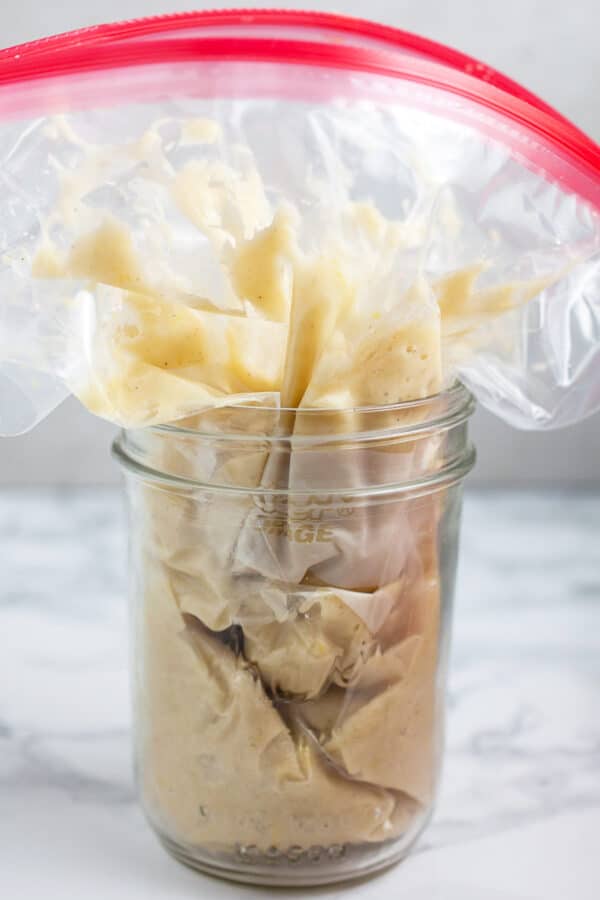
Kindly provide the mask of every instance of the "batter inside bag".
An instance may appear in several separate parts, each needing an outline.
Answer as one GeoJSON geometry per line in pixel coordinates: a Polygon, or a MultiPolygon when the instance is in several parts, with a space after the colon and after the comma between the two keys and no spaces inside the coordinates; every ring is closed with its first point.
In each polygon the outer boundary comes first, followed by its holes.
{"type": "MultiPolygon", "coordinates": [[[[169,116],[130,127],[122,141],[108,143],[83,137],[76,116],[41,121],[31,133],[51,148],[57,188],[33,239],[7,255],[6,276],[17,306],[25,297],[39,318],[68,325],[17,345],[12,356],[58,375],[92,412],[132,429],[175,424],[153,432],[149,467],[205,487],[185,490],[142,484],[137,513],[143,524],[136,561],[140,586],[136,693],[140,733],[140,779],[150,814],[171,841],[214,854],[295,854],[382,843],[412,832],[428,813],[436,785],[442,729],[438,679],[443,583],[438,534],[447,504],[444,490],[367,503],[361,493],[365,485],[394,486],[433,474],[445,464],[445,435],[433,431],[412,435],[431,413],[426,400],[448,388],[460,366],[512,346],[524,305],[558,282],[572,261],[569,250],[552,256],[537,234],[523,252],[515,253],[500,211],[474,226],[468,172],[459,152],[437,160],[439,144],[415,113],[397,119],[369,105],[306,111],[289,104],[282,113],[281,134],[288,153],[260,140],[261,128],[275,120],[268,101],[237,109],[208,103],[212,117],[169,116]],[[211,488],[244,488],[237,497],[211,488]],[[376,440],[357,439],[372,429],[376,440]]],[[[503,175],[506,161],[489,151],[480,196],[503,175]]],[[[600,246],[593,226],[581,247],[600,246]]]]}
{"type": "Polygon", "coordinates": [[[213,854],[238,854],[248,847],[260,855],[314,852],[387,841],[410,832],[425,816],[435,789],[441,726],[436,689],[438,655],[440,587],[435,556],[436,503],[421,497],[432,529],[421,552],[430,556],[428,570],[407,572],[402,581],[369,594],[319,587],[276,587],[265,578],[252,587],[248,576],[222,576],[221,597],[245,596],[231,602],[229,619],[206,614],[195,603],[202,598],[202,581],[182,592],[180,575],[157,560],[151,542],[139,563],[142,588],[140,666],[136,697],[142,726],[142,787],[147,807],[163,831],[174,840],[213,854]],[[278,590],[277,602],[270,595],[278,590]]]}

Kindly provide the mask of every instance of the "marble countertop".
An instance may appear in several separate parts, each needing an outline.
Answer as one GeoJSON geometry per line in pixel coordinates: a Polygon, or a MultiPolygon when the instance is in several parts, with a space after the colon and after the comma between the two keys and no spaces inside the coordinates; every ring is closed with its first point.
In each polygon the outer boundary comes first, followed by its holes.
{"type": "Polygon", "coordinates": [[[469,493],[466,498],[451,670],[446,764],[442,792],[435,819],[409,860],[381,875],[352,885],[290,892],[232,885],[198,875],[168,858],[146,826],[135,803],[130,760],[124,512],[117,492],[102,489],[61,491],[5,491],[0,494],[0,863],[3,897],[52,900],[110,900],[267,897],[270,893],[366,900],[598,900],[600,888],[600,495],[557,493],[469,493]]]}

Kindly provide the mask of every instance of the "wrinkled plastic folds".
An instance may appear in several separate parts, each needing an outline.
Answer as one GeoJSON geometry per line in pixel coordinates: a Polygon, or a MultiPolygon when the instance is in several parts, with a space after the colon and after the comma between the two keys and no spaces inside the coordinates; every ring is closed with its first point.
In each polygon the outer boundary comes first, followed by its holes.
{"type": "MultiPolygon", "coordinates": [[[[545,428],[566,425],[600,409],[600,216],[590,204],[524,160],[518,148],[478,127],[476,116],[437,109],[426,89],[365,74],[352,74],[352,96],[296,100],[289,84],[307,78],[306,69],[259,64],[261,84],[287,81],[286,98],[258,96],[174,96],[150,102],[133,102],[0,122],[0,178],[3,200],[0,233],[0,433],[9,434],[29,430],[71,392],[95,412],[128,427],[184,418],[207,406],[248,399],[272,406],[350,407],[386,401],[349,390],[346,399],[331,395],[332,380],[362,378],[359,357],[338,361],[336,340],[351,348],[360,343],[363,326],[345,332],[340,312],[322,334],[327,358],[301,392],[282,382],[283,360],[291,352],[294,290],[305,291],[319,309],[350,291],[355,308],[382,333],[422,319],[425,328],[439,319],[442,382],[429,385],[433,391],[458,376],[490,410],[518,427],[545,428]],[[188,336],[192,325],[209,329],[202,364],[182,346],[173,372],[170,360],[159,360],[165,317],[188,336]],[[131,334],[153,348],[141,355],[132,347],[131,334]],[[140,397],[167,398],[148,406],[140,397]]],[[[219,74],[230,83],[243,77],[235,63],[220,63],[219,74]]],[[[220,79],[197,63],[193,69],[218,86],[220,79]]]]}

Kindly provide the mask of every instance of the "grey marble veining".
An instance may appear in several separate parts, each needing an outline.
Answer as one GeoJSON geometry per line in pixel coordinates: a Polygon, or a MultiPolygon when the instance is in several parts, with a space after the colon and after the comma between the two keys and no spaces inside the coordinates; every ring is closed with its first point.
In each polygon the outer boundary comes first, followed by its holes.
{"type": "MultiPolygon", "coordinates": [[[[342,889],[315,890],[315,895],[369,898],[406,897],[416,900],[593,900],[600,896],[597,837],[600,830],[600,495],[565,493],[484,493],[467,493],[454,628],[445,773],[437,814],[412,858],[378,878],[342,889]]],[[[74,898],[170,898],[266,896],[263,889],[233,887],[191,873],[171,861],[153,840],[135,804],[131,772],[127,668],[126,545],[124,508],[116,490],[6,491],[0,494],[1,585],[0,590],[0,863],[4,896],[74,898]]]]}

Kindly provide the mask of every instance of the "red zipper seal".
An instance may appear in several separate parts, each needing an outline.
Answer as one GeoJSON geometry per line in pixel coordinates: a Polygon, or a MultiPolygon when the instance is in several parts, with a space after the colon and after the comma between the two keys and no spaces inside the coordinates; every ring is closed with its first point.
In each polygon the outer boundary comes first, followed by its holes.
{"type": "Polygon", "coordinates": [[[152,16],[101,24],[62,33],[0,50],[0,61],[5,58],[23,58],[31,53],[43,53],[59,51],[78,45],[111,41],[118,41],[175,32],[196,27],[204,28],[233,26],[244,27],[268,26],[314,28],[367,38],[389,45],[398,50],[410,51],[444,64],[497,87],[559,118],[572,129],[576,127],[551,106],[521,85],[481,61],[443,44],[406,31],[358,17],[345,16],[334,13],[298,10],[240,8],[236,9],[193,11],[152,16]]]}
{"type": "Polygon", "coordinates": [[[432,41],[381,24],[332,14],[281,10],[226,10],[176,14],[102,25],[70,32],[0,51],[0,86],[77,72],[193,60],[263,61],[299,64],[376,73],[428,85],[466,98],[514,122],[548,142],[564,155],[585,177],[572,180],[571,188],[600,207],[600,147],[548,105],[503,75],[459,52],[432,41]],[[258,30],[268,26],[306,30],[317,29],[378,41],[378,48],[351,45],[340,40],[329,43],[275,38],[231,37],[212,38],[174,37],[178,32],[187,30],[238,27],[258,30]],[[589,180],[596,182],[598,189],[590,189],[589,180]]]}

